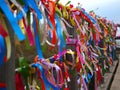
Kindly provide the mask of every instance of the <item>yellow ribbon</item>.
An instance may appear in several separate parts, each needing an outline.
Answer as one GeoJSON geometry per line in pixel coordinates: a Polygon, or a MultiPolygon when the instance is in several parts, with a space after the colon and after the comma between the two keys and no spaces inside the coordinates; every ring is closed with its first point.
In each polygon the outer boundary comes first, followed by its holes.
{"type": "Polygon", "coordinates": [[[24,35],[25,33],[25,28],[23,23],[23,19],[22,18],[19,22],[19,27],[20,25],[21,30],[23,33],[24,35]]]}

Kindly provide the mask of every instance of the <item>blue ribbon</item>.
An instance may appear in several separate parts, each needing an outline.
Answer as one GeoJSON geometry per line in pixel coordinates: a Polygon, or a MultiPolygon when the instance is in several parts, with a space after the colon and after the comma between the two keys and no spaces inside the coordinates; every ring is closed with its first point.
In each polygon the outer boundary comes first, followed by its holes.
{"type": "Polygon", "coordinates": [[[88,40],[87,46],[90,46],[92,43],[92,38],[90,36],[89,42],[88,40]]]}
{"type": "Polygon", "coordinates": [[[36,67],[40,70],[42,74],[42,78],[45,84],[46,90],[50,90],[50,86],[53,90],[60,90],[58,89],[60,88],[56,87],[49,82],[46,78],[44,74],[44,70],[40,64],[38,63],[34,64],[32,64],[32,67],[36,67]]]}
{"type": "Polygon", "coordinates": [[[49,57],[50,63],[54,63],[55,60],[52,56],[50,59],[49,57]]]}
{"type": "Polygon", "coordinates": [[[90,20],[95,24],[97,24],[96,20],[92,17],[86,12],[84,11],[86,10],[84,10],[79,6],[76,7],[79,8],[90,20]]]}
{"type": "Polygon", "coordinates": [[[85,74],[83,75],[81,76],[83,76],[86,83],[90,82],[88,80],[88,76],[87,78],[85,74]]]}
{"type": "MultiPolygon", "coordinates": [[[[24,0],[25,4],[26,4],[23,8],[23,10],[27,13],[29,9],[30,6],[36,13],[39,20],[42,19],[42,14],[40,10],[38,8],[36,4],[33,0],[24,0]]],[[[24,17],[24,13],[23,15],[22,11],[20,11],[17,16],[16,19],[19,20],[24,17]]]]}
{"type": "Polygon", "coordinates": [[[5,50],[5,43],[4,39],[0,34],[0,64],[1,66],[4,62],[5,50]]]}
{"type": "Polygon", "coordinates": [[[34,0],[24,0],[25,4],[33,9],[36,13],[39,20],[42,19],[42,14],[38,7],[37,6],[34,0]]]}
{"type": "Polygon", "coordinates": [[[89,73],[87,74],[88,80],[92,80],[91,79],[93,76],[89,73]]]}
{"type": "Polygon", "coordinates": [[[37,67],[40,71],[42,74],[42,79],[43,79],[46,89],[46,90],[50,90],[50,88],[47,83],[46,83],[44,79],[45,79],[45,75],[43,75],[44,74],[44,70],[40,64],[36,63],[31,65],[33,67],[37,67]]]}
{"type": "MultiPolygon", "coordinates": [[[[16,17],[17,21],[18,21],[24,17],[24,15],[22,11],[20,11],[16,17]]],[[[26,13],[27,13],[29,9],[28,6],[24,6],[23,9],[26,13]]]]}
{"type": "Polygon", "coordinates": [[[111,51],[112,57],[113,62],[115,59],[115,46],[112,46],[112,53],[111,51]]]}
{"type": "Polygon", "coordinates": [[[35,39],[36,47],[39,59],[43,59],[44,58],[42,54],[42,50],[40,44],[40,42],[37,30],[36,29],[36,22],[34,17],[34,31],[35,39]]]}
{"type": "Polygon", "coordinates": [[[81,11],[94,23],[92,24],[97,24],[96,20],[83,10],[81,11]]]}
{"type": "MultiPolygon", "coordinates": [[[[27,13],[29,9],[30,6],[36,13],[39,20],[42,19],[42,14],[40,10],[39,10],[37,6],[33,0],[24,0],[26,5],[23,7],[23,10],[27,13]]],[[[19,20],[22,18],[23,18],[24,15],[23,15],[22,11],[20,11],[17,16],[16,19],[19,20]]]]}
{"type": "Polygon", "coordinates": [[[47,21],[51,29],[54,30],[54,28],[51,22],[48,18],[47,16],[47,21]]]}
{"type": "Polygon", "coordinates": [[[6,90],[6,88],[1,88],[0,86],[0,90],[6,90]]]}
{"type": "Polygon", "coordinates": [[[12,27],[19,40],[21,41],[25,39],[25,37],[22,32],[18,24],[17,25],[17,21],[14,17],[7,4],[5,1],[6,0],[0,0],[0,7],[7,18],[10,23],[10,24],[12,27]]]}
{"type": "Polygon", "coordinates": [[[60,40],[59,53],[62,52],[63,48],[64,46],[65,48],[65,44],[66,45],[64,40],[62,30],[63,32],[62,27],[60,23],[59,17],[56,15],[55,14],[56,25],[56,29],[57,35],[60,40]]]}
{"type": "Polygon", "coordinates": [[[48,31],[48,35],[50,39],[50,42],[52,40],[52,36],[50,30],[48,31]]]}

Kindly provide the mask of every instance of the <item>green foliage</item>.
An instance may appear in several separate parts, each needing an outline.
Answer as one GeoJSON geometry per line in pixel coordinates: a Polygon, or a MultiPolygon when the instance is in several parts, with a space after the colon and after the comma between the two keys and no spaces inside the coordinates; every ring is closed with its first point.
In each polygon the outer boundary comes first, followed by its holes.
{"type": "Polygon", "coordinates": [[[69,1],[64,5],[66,6],[72,2],[70,1],[69,1]]]}

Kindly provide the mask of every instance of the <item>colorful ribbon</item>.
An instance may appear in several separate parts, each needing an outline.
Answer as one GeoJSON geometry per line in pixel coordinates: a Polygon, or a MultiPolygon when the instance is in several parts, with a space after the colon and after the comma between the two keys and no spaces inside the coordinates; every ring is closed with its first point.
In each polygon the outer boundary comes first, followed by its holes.
{"type": "Polygon", "coordinates": [[[42,77],[43,80],[45,84],[46,90],[50,90],[50,86],[53,90],[58,90],[60,89],[56,87],[49,82],[46,78],[44,74],[45,71],[44,70],[40,64],[36,63],[37,64],[32,64],[32,67],[36,67],[41,71],[42,77]]]}
{"type": "Polygon", "coordinates": [[[25,4],[31,8],[35,11],[39,20],[42,19],[42,14],[38,7],[37,6],[34,0],[24,0],[25,4]]]}
{"type": "Polygon", "coordinates": [[[7,4],[5,1],[6,0],[0,0],[0,8],[1,8],[3,12],[6,16],[10,23],[10,24],[12,27],[19,40],[21,41],[25,39],[25,37],[21,31],[21,30],[17,23],[18,23],[16,19],[14,17],[7,4]]]}

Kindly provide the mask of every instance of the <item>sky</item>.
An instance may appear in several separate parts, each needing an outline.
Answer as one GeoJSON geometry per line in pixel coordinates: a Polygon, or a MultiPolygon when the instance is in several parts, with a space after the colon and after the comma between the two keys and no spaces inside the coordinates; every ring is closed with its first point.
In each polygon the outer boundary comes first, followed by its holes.
{"type": "MultiPolygon", "coordinates": [[[[78,1],[81,5],[83,9],[84,7],[87,12],[88,12],[92,10],[95,10],[93,11],[97,14],[96,15],[103,17],[106,17],[107,19],[112,21],[116,23],[120,23],[120,0],[70,0],[72,2],[70,3],[74,5],[74,7],[78,5],[78,1]]],[[[59,1],[63,4],[64,4],[69,0],[61,0],[59,1]]]]}

